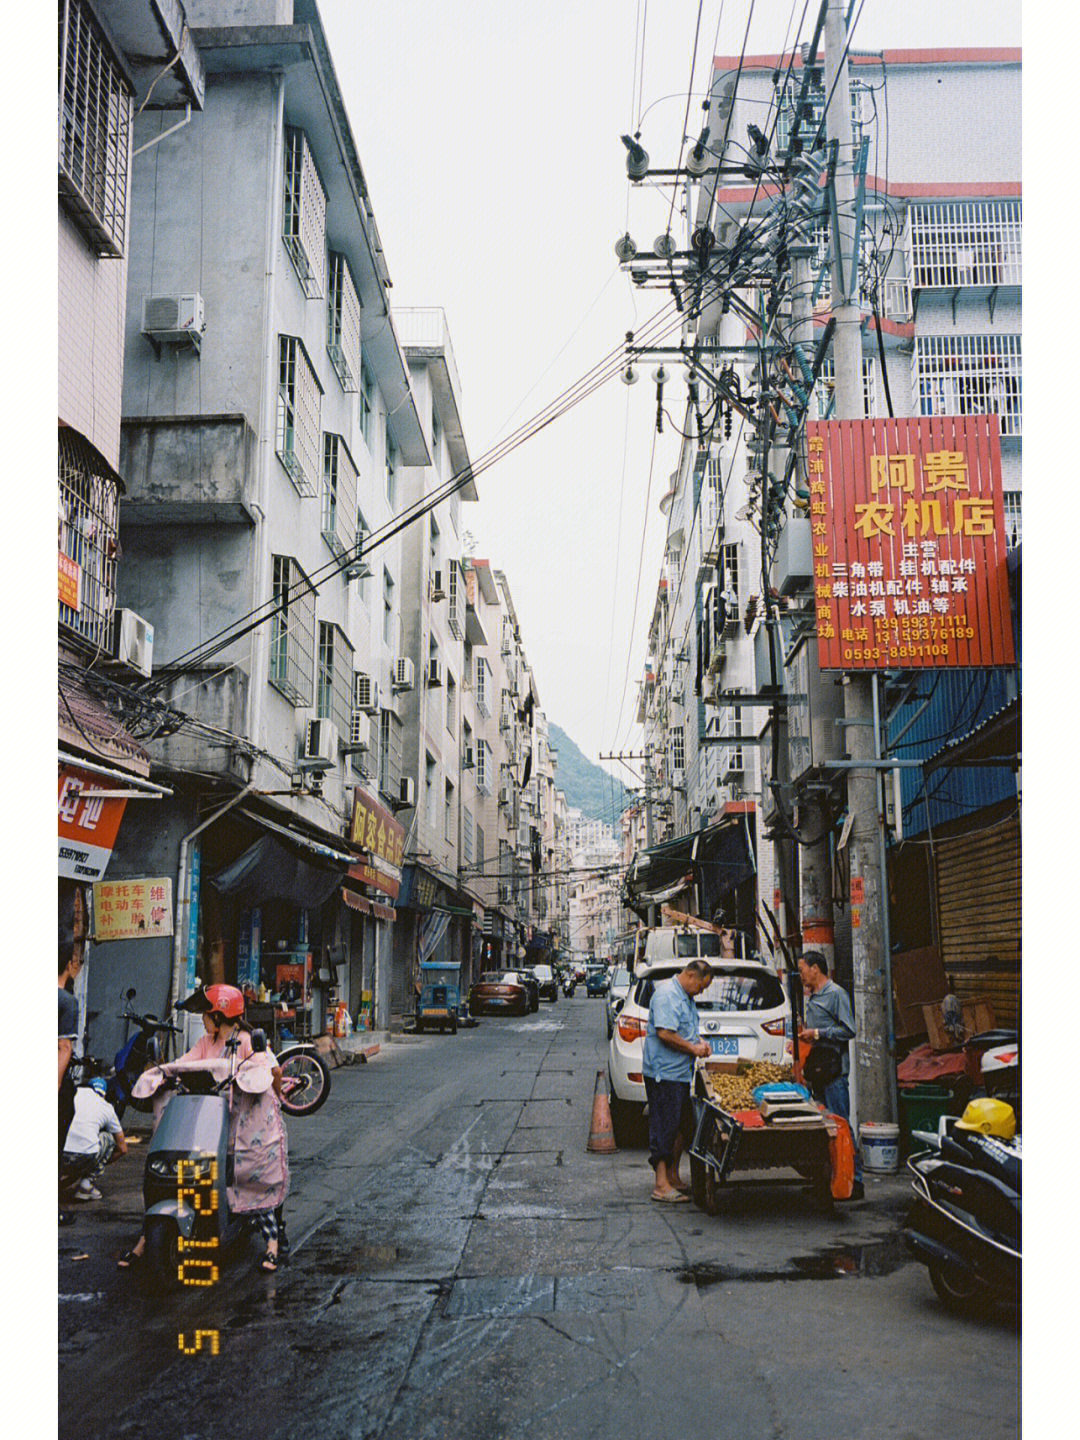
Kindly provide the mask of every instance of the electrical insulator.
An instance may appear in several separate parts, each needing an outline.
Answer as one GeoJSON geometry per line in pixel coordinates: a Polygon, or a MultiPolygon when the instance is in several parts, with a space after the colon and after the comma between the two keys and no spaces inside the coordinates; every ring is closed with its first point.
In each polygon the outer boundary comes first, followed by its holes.
{"type": "Polygon", "coordinates": [[[724,416],[724,436],[725,440],[730,440],[732,436],[733,418],[733,411],[730,404],[725,411],[724,416]]]}

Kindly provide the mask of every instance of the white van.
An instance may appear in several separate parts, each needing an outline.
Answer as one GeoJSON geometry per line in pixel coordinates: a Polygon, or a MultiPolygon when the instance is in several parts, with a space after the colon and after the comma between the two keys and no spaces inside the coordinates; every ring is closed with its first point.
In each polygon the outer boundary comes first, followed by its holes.
{"type": "Polygon", "coordinates": [[[644,927],[635,932],[632,962],[629,967],[636,979],[643,979],[659,966],[669,970],[678,961],[676,968],[681,969],[691,959],[700,957],[711,961],[720,958],[720,936],[715,932],[692,926],[644,927]]]}

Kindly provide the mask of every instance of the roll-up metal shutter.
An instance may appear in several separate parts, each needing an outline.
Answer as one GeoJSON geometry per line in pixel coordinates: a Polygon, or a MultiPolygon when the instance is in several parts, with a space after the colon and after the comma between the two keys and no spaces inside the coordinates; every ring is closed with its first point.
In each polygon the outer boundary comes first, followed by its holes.
{"type": "Polygon", "coordinates": [[[1015,814],[971,833],[938,838],[934,845],[941,956],[945,972],[953,977],[960,1000],[986,998],[992,1002],[996,1026],[1016,1026],[1018,1019],[1020,976],[1021,854],[1019,820],[1015,814]]]}

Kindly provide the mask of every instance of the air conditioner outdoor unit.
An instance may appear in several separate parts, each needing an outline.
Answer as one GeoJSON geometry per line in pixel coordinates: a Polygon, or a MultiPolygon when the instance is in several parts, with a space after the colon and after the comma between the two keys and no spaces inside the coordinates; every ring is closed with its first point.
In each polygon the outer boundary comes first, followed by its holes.
{"type": "Polygon", "coordinates": [[[441,661],[437,658],[433,657],[428,660],[427,682],[428,686],[432,688],[442,686],[443,682],[441,661]]]}
{"type": "Polygon", "coordinates": [[[338,748],[338,733],[336,727],[331,721],[324,719],[312,719],[307,722],[302,752],[299,762],[299,768],[309,770],[323,771],[333,768],[337,762],[338,748]]]}
{"type": "Polygon", "coordinates": [[[354,709],[371,714],[377,714],[380,708],[380,698],[378,685],[373,677],[359,671],[354,677],[354,709]]]}
{"type": "Polygon", "coordinates": [[[415,805],[415,781],[413,777],[402,777],[400,781],[399,802],[401,805],[406,807],[415,805]]]}
{"type": "Polygon", "coordinates": [[[143,309],[142,332],[155,346],[163,344],[190,344],[198,351],[205,326],[203,298],[197,293],[183,295],[149,296],[144,298],[143,309]]]}
{"type": "Polygon", "coordinates": [[[507,784],[503,784],[499,790],[498,803],[505,808],[511,808],[513,800],[513,790],[511,785],[507,784]]]}
{"type": "Polygon", "coordinates": [[[445,593],[442,582],[442,572],[439,570],[434,570],[432,577],[430,599],[433,601],[439,601],[445,598],[445,593]]]}
{"type": "Polygon", "coordinates": [[[409,657],[399,657],[395,663],[393,685],[393,689],[405,691],[412,690],[415,684],[415,668],[413,660],[409,657]]]}
{"type": "Polygon", "coordinates": [[[113,659],[117,664],[133,670],[146,677],[151,676],[154,635],[153,625],[129,609],[117,609],[114,618],[113,659]]]}
{"type": "Polygon", "coordinates": [[[463,769],[475,769],[475,747],[471,746],[464,746],[462,766],[463,769]]]}
{"type": "Polygon", "coordinates": [[[685,789],[685,772],[682,768],[672,769],[671,778],[671,787],[672,789],[681,791],[685,789]]]}
{"type": "Polygon", "coordinates": [[[354,710],[350,718],[349,742],[345,748],[348,752],[365,751],[371,748],[371,742],[372,726],[370,716],[362,710],[354,710]]]}

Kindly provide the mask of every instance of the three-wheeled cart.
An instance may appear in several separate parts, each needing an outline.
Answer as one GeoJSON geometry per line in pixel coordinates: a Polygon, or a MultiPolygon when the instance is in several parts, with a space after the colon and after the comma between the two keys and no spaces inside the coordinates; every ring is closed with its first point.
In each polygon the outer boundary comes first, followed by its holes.
{"type": "Polygon", "coordinates": [[[421,976],[421,988],[416,1004],[416,1031],[420,1032],[430,1028],[436,1028],[443,1032],[457,1033],[459,1009],[461,1001],[460,976],[460,965],[440,962],[422,962],[420,966],[421,976]]]}
{"type": "Polygon", "coordinates": [[[720,1213],[720,1189],[735,1173],[766,1172],[754,1177],[765,1183],[797,1183],[809,1187],[815,1203],[827,1208],[832,1201],[830,1140],[835,1133],[836,1120],[823,1111],[790,1124],[775,1119],[771,1124],[752,1112],[730,1112],[710,1092],[703,1069],[711,1064],[703,1060],[695,1069],[692,1101],[695,1118],[694,1138],[689,1150],[693,1200],[699,1209],[713,1215],[720,1213]],[[795,1176],[771,1173],[777,1171],[795,1171],[795,1176]]]}

